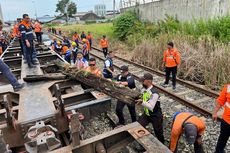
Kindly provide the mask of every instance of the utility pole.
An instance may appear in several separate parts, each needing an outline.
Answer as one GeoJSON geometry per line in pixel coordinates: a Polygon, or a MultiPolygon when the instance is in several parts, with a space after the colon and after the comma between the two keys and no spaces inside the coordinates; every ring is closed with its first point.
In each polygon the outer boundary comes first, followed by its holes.
{"type": "Polygon", "coordinates": [[[115,2],[116,4],[115,0],[113,0],[113,16],[115,19],[115,2]]]}
{"type": "Polygon", "coordinates": [[[34,7],[35,13],[35,17],[37,21],[37,11],[35,1],[32,1],[34,7]]]}
{"type": "Polygon", "coordinates": [[[68,2],[65,7],[66,19],[67,25],[68,23],[68,17],[69,19],[68,14],[68,10],[70,3],[71,2],[68,2]]]}

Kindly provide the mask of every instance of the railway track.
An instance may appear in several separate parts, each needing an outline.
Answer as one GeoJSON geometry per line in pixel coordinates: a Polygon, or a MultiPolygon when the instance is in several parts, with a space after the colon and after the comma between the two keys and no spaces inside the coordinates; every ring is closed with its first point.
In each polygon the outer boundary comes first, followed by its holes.
{"type": "MultiPolygon", "coordinates": [[[[128,65],[130,73],[132,73],[136,80],[140,80],[139,79],[143,74],[147,72],[153,74],[154,78],[154,87],[160,91],[162,93],[167,95],[176,101],[182,104],[174,107],[176,107],[180,110],[182,107],[186,106],[198,112],[203,115],[208,116],[212,116],[212,112],[214,108],[215,104],[215,100],[218,96],[218,93],[214,91],[207,89],[204,88],[199,85],[180,79],[177,78],[177,84],[178,82],[177,88],[174,92],[171,88],[171,87],[164,88],[160,85],[163,83],[164,79],[164,73],[153,69],[151,68],[134,62],[117,56],[115,56],[114,61],[113,59],[115,68],[119,70],[122,65],[128,65]]],[[[91,52],[90,50],[90,55],[100,60],[100,61],[104,61],[104,56],[101,50],[97,48],[93,47],[92,48],[91,52]]],[[[54,36],[60,39],[62,39],[62,37],[57,35],[51,35],[54,36]]],[[[221,119],[221,115],[219,115],[219,119],[221,119]]],[[[223,114],[221,112],[221,110],[219,114],[223,114]]]]}

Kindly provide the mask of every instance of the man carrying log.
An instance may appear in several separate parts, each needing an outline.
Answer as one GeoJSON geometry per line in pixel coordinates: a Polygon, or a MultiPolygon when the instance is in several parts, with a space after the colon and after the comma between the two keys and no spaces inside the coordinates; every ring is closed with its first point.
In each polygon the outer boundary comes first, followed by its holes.
{"type": "MultiPolygon", "coordinates": [[[[121,68],[121,74],[119,74],[116,78],[117,82],[116,83],[123,86],[129,87],[131,89],[135,89],[136,87],[134,77],[129,73],[128,66],[124,65],[121,68]]],[[[117,124],[117,126],[121,125],[125,125],[125,121],[123,113],[123,108],[125,107],[126,103],[122,102],[124,101],[117,101],[116,109],[116,113],[118,117],[119,121],[117,124]]],[[[136,120],[136,116],[135,105],[133,105],[127,104],[127,106],[129,110],[131,116],[132,122],[135,122],[136,120]]]]}
{"type": "Polygon", "coordinates": [[[144,89],[142,93],[142,99],[140,99],[136,100],[136,104],[141,105],[144,107],[144,113],[139,118],[138,122],[144,127],[145,127],[150,123],[152,123],[154,130],[154,132],[159,141],[161,141],[164,145],[163,126],[163,117],[160,105],[160,101],[159,99],[160,97],[158,93],[154,88],[152,83],[153,79],[153,78],[152,74],[148,73],[145,73],[143,77],[141,79],[144,89]]]}

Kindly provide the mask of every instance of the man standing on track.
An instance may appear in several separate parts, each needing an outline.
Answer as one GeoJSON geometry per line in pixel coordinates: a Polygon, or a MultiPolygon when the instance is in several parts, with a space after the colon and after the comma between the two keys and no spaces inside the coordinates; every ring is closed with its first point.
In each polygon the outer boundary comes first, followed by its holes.
{"type": "Polygon", "coordinates": [[[107,78],[112,79],[113,78],[114,68],[113,63],[114,53],[111,51],[110,51],[104,63],[104,67],[103,72],[104,78],[107,78]]]}
{"type": "Polygon", "coordinates": [[[217,144],[215,153],[225,153],[224,149],[227,143],[230,136],[230,84],[226,84],[222,90],[218,98],[217,99],[216,106],[213,113],[213,120],[217,120],[218,115],[217,114],[221,107],[224,107],[224,112],[222,116],[221,126],[220,133],[217,144]]]}
{"type": "Polygon", "coordinates": [[[87,34],[86,38],[89,42],[89,50],[91,50],[92,46],[93,37],[91,33],[92,32],[88,32],[88,36],[87,34]]]}
{"type": "Polygon", "coordinates": [[[100,45],[103,51],[104,57],[106,58],[107,57],[108,49],[108,40],[107,40],[105,35],[103,35],[103,37],[100,41],[100,45]]]}
{"type": "Polygon", "coordinates": [[[165,87],[167,87],[169,84],[170,75],[172,72],[172,80],[173,90],[177,89],[176,88],[176,80],[177,68],[179,67],[180,63],[180,55],[178,51],[174,46],[173,42],[170,42],[166,45],[168,45],[168,48],[165,52],[164,50],[163,62],[162,67],[165,67],[166,75],[165,81],[163,85],[165,87]]]}
{"type": "Polygon", "coordinates": [[[25,52],[26,58],[26,60],[28,64],[29,69],[30,68],[34,68],[36,64],[32,57],[33,53],[35,52],[33,40],[34,40],[33,34],[33,30],[31,25],[29,15],[27,14],[23,14],[23,19],[20,24],[19,26],[19,30],[21,33],[22,37],[22,41],[26,48],[26,54],[25,52]]]}
{"type": "Polygon", "coordinates": [[[37,42],[40,44],[42,43],[42,26],[41,25],[37,20],[34,25],[34,31],[36,35],[37,42]]]}

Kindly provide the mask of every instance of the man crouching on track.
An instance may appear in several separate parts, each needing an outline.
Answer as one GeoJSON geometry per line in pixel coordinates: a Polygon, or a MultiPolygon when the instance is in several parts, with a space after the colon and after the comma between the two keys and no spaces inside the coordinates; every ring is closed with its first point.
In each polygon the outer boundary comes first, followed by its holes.
{"type": "Polygon", "coordinates": [[[184,131],[186,139],[189,144],[194,144],[194,152],[197,153],[204,153],[202,145],[202,135],[204,134],[205,128],[205,124],[203,120],[192,114],[187,112],[176,112],[173,116],[172,130],[171,133],[170,146],[169,146],[171,151],[175,153],[177,152],[177,147],[178,141],[180,137],[183,133],[184,131]]]}
{"type": "Polygon", "coordinates": [[[144,106],[144,113],[140,117],[138,121],[143,127],[145,127],[150,123],[152,123],[154,130],[154,132],[159,141],[160,141],[164,144],[163,125],[163,117],[160,105],[159,97],[160,99],[160,97],[156,90],[154,88],[152,83],[153,79],[153,76],[149,73],[145,73],[143,77],[142,77],[140,81],[142,82],[144,89],[142,97],[142,99],[136,100],[136,102],[139,106],[140,105],[144,106]]]}

